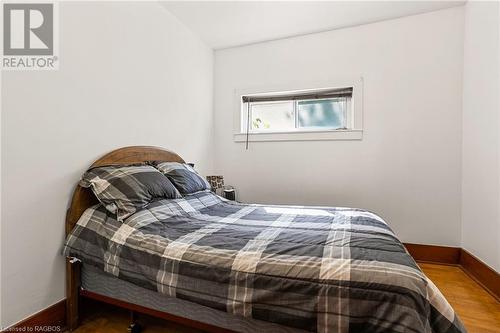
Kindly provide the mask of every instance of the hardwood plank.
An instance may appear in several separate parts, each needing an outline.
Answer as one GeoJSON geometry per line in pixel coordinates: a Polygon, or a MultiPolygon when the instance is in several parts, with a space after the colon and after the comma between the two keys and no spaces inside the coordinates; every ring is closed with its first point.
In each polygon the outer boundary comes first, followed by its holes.
{"type": "Polygon", "coordinates": [[[446,265],[450,265],[461,266],[467,274],[484,288],[500,302],[500,274],[466,250],[462,248],[441,246],[420,244],[405,243],[404,245],[415,260],[420,262],[435,263],[446,265]]]}
{"type": "Polygon", "coordinates": [[[485,290],[476,282],[467,275],[461,267],[457,266],[445,266],[436,264],[424,263],[418,263],[425,273],[438,287],[459,316],[467,329],[469,333],[485,333],[494,332],[498,333],[500,330],[500,303],[485,290]]]}

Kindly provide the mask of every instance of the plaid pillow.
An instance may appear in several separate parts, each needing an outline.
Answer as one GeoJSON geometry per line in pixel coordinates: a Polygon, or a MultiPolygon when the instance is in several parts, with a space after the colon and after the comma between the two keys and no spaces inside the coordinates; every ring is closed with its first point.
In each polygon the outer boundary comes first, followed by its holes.
{"type": "Polygon", "coordinates": [[[84,187],[90,187],[100,202],[112,213],[116,213],[117,220],[121,221],[147,205],[155,198],[181,198],[180,194],[170,181],[155,168],[148,165],[134,165],[132,166],[108,166],[92,168],[83,175],[80,185],[84,187]]]}
{"type": "Polygon", "coordinates": [[[204,190],[210,190],[211,187],[207,180],[201,176],[189,165],[176,162],[153,162],[153,165],[162,173],[168,177],[168,178],[183,195],[189,194],[204,190]]]}

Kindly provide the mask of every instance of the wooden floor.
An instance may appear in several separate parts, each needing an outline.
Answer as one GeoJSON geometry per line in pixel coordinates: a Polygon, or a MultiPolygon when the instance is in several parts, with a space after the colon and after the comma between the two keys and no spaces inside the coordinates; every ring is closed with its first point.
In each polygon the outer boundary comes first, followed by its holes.
{"type": "Polygon", "coordinates": [[[419,263],[420,267],[424,270],[425,274],[431,279],[444,295],[448,301],[458,314],[467,329],[469,333],[500,333],[500,303],[473,280],[459,267],[419,263]]]}
{"type": "MultiPolygon", "coordinates": [[[[497,301],[472,279],[460,267],[421,263],[420,265],[426,274],[437,286],[445,296],[462,320],[469,333],[500,333],[500,302],[497,301]]],[[[84,317],[83,324],[74,332],[81,333],[99,332],[120,333],[125,333],[129,322],[129,316],[127,311],[108,306],[97,305],[89,303],[87,307],[88,312],[84,317]]],[[[144,333],[201,333],[201,331],[182,326],[177,324],[145,316],[140,316],[140,320],[145,326],[144,333]]]]}

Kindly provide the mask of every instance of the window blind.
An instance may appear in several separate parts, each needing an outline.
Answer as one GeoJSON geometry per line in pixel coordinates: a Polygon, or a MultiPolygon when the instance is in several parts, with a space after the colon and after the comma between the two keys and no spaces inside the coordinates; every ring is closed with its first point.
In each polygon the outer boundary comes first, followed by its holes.
{"type": "Polygon", "coordinates": [[[347,88],[334,89],[330,89],[311,91],[306,91],[291,93],[268,94],[256,95],[252,95],[242,96],[242,102],[246,103],[257,102],[283,101],[298,100],[309,100],[330,98],[343,97],[352,97],[353,90],[352,86],[347,88]]]}

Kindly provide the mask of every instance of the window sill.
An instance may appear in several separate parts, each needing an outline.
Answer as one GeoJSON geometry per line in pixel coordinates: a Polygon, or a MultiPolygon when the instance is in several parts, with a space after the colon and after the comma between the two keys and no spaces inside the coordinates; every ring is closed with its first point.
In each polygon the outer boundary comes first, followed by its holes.
{"type": "MultiPolygon", "coordinates": [[[[359,129],[352,129],[348,130],[339,130],[317,131],[289,132],[258,133],[250,133],[248,136],[248,141],[251,142],[278,141],[317,141],[340,140],[362,140],[363,134],[363,130],[359,129]]],[[[234,136],[234,142],[246,142],[247,137],[247,133],[236,133],[234,136]]]]}

